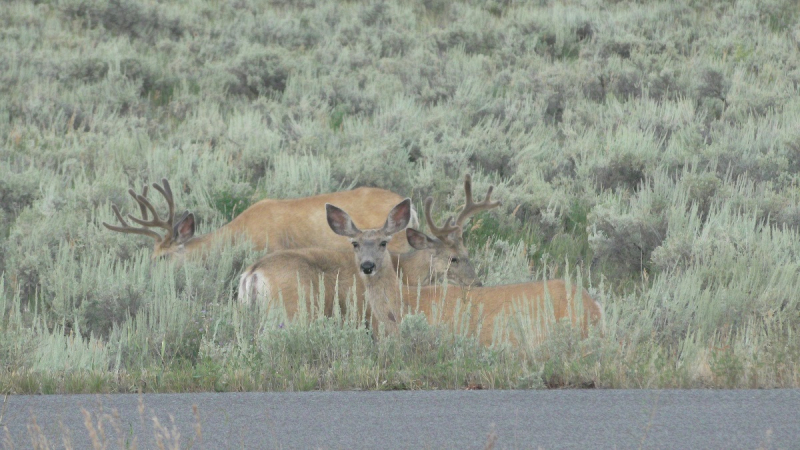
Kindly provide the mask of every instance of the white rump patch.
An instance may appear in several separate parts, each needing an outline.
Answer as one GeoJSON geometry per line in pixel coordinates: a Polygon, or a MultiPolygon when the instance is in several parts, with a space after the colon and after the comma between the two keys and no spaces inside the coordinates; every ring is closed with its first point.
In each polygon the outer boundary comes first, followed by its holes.
{"type": "Polygon", "coordinates": [[[271,296],[271,287],[268,279],[258,272],[254,272],[252,273],[245,273],[240,278],[238,294],[238,300],[244,304],[249,304],[256,299],[263,298],[271,296]]]}

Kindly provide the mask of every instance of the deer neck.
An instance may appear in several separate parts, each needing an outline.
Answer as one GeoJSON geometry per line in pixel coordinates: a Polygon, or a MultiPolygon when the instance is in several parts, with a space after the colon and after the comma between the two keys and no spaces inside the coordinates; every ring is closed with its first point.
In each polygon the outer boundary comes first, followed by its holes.
{"type": "Polygon", "coordinates": [[[374,324],[383,324],[384,330],[389,334],[396,334],[399,330],[399,323],[401,319],[402,309],[402,300],[398,277],[394,271],[388,252],[383,263],[384,269],[374,275],[370,276],[361,275],[364,283],[365,295],[365,299],[370,307],[373,316],[374,324]]]}
{"type": "Polygon", "coordinates": [[[216,232],[207,233],[203,235],[195,236],[186,241],[183,245],[184,251],[187,255],[198,256],[202,255],[201,258],[206,256],[204,253],[207,249],[212,248],[214,244],[221,241],[222,235],[218,235],[219,231],[214,231],[216,232]]]}
{"type": "Polygon", "coordinates": [[[236,239],[247,235],[238,234],[229,229],[227,225],[205,234],[192,237],[183,244],[186,254],[201,255],[201,259],[205,257],[207,251],[218,245],[227,247],[235,243],[236,239]]]}

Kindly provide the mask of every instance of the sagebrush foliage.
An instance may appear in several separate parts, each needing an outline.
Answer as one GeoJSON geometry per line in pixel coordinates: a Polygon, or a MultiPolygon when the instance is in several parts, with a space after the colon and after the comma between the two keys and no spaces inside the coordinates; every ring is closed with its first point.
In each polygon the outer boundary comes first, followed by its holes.
{"type": "Polygon", "coordinates": [[[384,1],[168,2],[61,0],[53,2],[7,1],[0,10],[0,336],[0,391],[75,391],[73,384],[37,384],[35,374],[97,373],[105,390],[271,389],[457,387],[476,382],[492,387],[583,386],[799,386],[798,291],[800,208],[800,11],[793,0],[635,3],[384,1]],[[99,223],[113,220],[110,204],[135,211],[126,190],[168,177],[179,208],[195,212],[201,233],[217,227],[259,199],[297,197],[370,184],[413,197],[418,207],[425,196],[435,196],[440,221],[463,202],[461,178],[472,172],[477,196],[492,184],[504,207],[475,218],[467,240],[488,285],[562,276],[570,265],[606,308],[605,333],[583,341],[560,327],[546,344],[514,352],[478,349],[470,339],[412,318],[399,338],[375,345],[357,319],[310,317],[288,324],[273,312],[245,311],[233,302],[239,270],[258,257],[245,243],[216,251],[207,263],[174,267],[149,261],[149,240],[106,231],[99,223]]]}

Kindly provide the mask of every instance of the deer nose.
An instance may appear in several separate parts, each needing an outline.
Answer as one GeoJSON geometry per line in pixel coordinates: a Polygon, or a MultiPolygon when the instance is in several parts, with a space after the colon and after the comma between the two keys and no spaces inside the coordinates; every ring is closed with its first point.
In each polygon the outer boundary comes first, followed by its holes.
{"type": "Polygon", "coordinates": [[[375,269],[375,265],[372,261],[368,261],[363,263],[360,266],[363,273],[368,275],[372,273],[375,269]]]}

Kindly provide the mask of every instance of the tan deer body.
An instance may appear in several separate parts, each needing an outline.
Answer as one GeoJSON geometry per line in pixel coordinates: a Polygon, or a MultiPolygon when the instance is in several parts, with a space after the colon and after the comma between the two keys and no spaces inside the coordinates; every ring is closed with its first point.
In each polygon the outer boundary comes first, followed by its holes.
{"type": "Polygon", "coordinates": [[[346,302],[355,282],[358,305],[363,305],[363,284],[358,280],[356,271],[352,266],[352,251],[344,251],[332,249],[309,248],[305,249],[277,251],[266,256],[247,268],[240,278],[238,294],[239,301],[246,303],[257,300],[282,301],[288,317],[292,318],[300,308],[299,301],[304,300],[308,309],[316,303],[320,288],[320,281],[324,282],[324,314],[331,317],[337,297],[342,312],[347,310],[346,302]]]}
{"type": "MultiPolygon", "coordinates": [[[[342,202],[350,205],[358,211],[355,220],[368,226],[380,226],[391,208],[402,199],[399,195],[383,189],[364,187],[351,190],[319,195],[303,198],[283,200],[265,199],[254,204],[218,231],[224,230],[230,233],[250,236],[257,248],[266,248],[268,244],[271,251],[312,247],[350,249],[349,243],[333,233],[328,226],[324,211],[324,205],[332,201],[342,202]]],[[[409,250],[408,244],[399,243],[391,250],[400,251],[409,250]]]]}
{"type": "MultiPolygon", "coordinates": [[[[347,309],[346,298],[354,292],[359,314],[364,306],[365,288],[353,263],[352,244],[346,239],[337,236],[349,250],[311,248],[307,249],[280,251],[267,255],[246,269],[240,279],[238,295],[239,300],[245,303],[258,299],[267,301],[281,299],[289,317],[293,317],[298,309],[302,291],[308,306],[310,292],[318,293],[320,280],[324,282],[325,304],[325,313],[331,315],[337,297],[343,312],[347,309]]],[[[468,218],[478,212],[497,207],[500,203],[491,201],[491,187],[485,199],[479,203],[472,202],[471,177],[466,174],[464,186],[468,201],[455,224],[451,218],[446,227],[437,227],[432,219],[432,200],[425,201],[425,214],[428,224],[436,238],[426,238],[425,248],[402,253],[390,252],[392,269],[396,276],[402,273],[403,284],[414,286],[425,286],[448,280],[450,284],[469,286],[480,286],[479,281],[462,238],[462,229],[468,218]]],[[[391,249],[396,241],[390,241],[388,249],[391,249]]]]}
{"type": "MultiPolygon", "coordinates": [[[[559,321],[568,318],[573,325],[580,326],[585,336],[588,332],[588,325],[596,325],[602,317],[602,311],[599,305],[584,288],[573,286],[568,290],[564,280],[552,280],[466,289],[458,286],[433,286],[423,287],[417,297],[417,290],[404,288],[401,293],[403,305],[407,307],[404,312],[423,312],[430,321],[439,321],[443,323],[458,324],[465,316],[468,320],[459,326],[468,326],[468,331],[472,332],[481,331],[477,336],[481,343],[488,346],[492,344],[495,330],[496,321],[501,314],[506,318],[506,326],[520,314],[530,315],[538,329],[525,330],[525,332],[535,332],[534,339],[541,340],[551,320],[559,321]]],[[[511,332],[510,338],[514,343],[518,338],[511,332]]]]}
{"type": "MultiPolygon", "coordinates": [[[[298,312],[300,300],[306,301],[306,308],[310,308],[310,303],[315,302],[320,291],[320,279],[324,284],[324,315],[331,316],[337,300],[341,311],[348,311],[348,297],[354,295],[358,315],[365,306],[365,292],[364,285],[353,262],[352,250],[309,248],[307,249],[285,250],[269,254],[250,266],[240,277],[238,295],[239,301],[246,304],[252,301],[276,300],[280,298],[288,316],[292,317],[298,312]]],[[[403,275],[404,284],[412,286],[433,284],[439,279],[431,268],[435,263],[436,255],[427,249],[400,254],[390,254],[392,266],[395,272],[403,275]]]]}
{"type": "MultiPolygon", "coordinates": [[[[334,202],[345,205],[356,211],[356,220],[365,226],[379,227],[390,210],[402,197],[387,190],[366,187],[303,198],[279,200],[267,199],[255,203],[227,224],[217,230],[201,236],[194,236],[195,219],[193,214],[186,212],[176,219],[174,214],[175,208],[171,189],[167,179],[162,179],[162,186],[154,182],[153,187],[163,195],[169,207],[169,216],[162,221],[147,197],[147,185],[140,196],[130,189],[129,193],[139,204],[142,217],[138,218],[128,215],[129,219],[144,227],[138,228],[129,226],[123,218],[117,207],[113,206],[114,212],[122,227],[103,223],[109,230],[150,236],[156,240],[152,258],[157,259],[161,257],[179,258],[202,254],[202,250],[213,244],[243,237],[250,239],[258,251],[267,248],[271,251],[310,247],[347,249],[350,244],[334,234],[327,225],[324,210],[325,203],[334,202]],[[151,228],[161,228],[167,231],[163,237],[151,228]],[[154,217],[148,221],[148,212],[154,217]]],[[[405,242],[397,242],[391,249],[395,251],[407,251],[411,248],[405,242]]]]}
{"type": "MultiPolygon", "coordinates": [[[[600,307],[583,288],[568,288],[563,279],[488,287],[469,288],[432,286],[417,288],[401,286],[392,268],[390,256],[385,244],[393,234],[401,230],[410,219],[410,201],[406,199],[391,210],[384,228],[360,231],[343,210],[327,204],[328,221],[332,229],[338,234],[349,237],[355,249],[355,263],[365,287],[365,300],[373,310],[375,319],[383,323],[387,332],[395,332],[398,328],[397,322],[408,311],[423,311],[430,321],[459,321],[463,314],[467,314],[469,331],[474,332],[480,327],[479,341],[485,345],[492,343],[498,316],[503,313],[509,321],[521,318],[515,316],[522,310],[532,320],[529,324],[533,329],[523,331],[536,333],[535,339],[541,339],[547,328],[546,324],[551,319],[560,320],[567,317],[573,324],[579,324],[585,334],[591,324],[597,324],[603,315],[600,307]],[[544,323],[543,327],[533,325],[538,323],[544,323]],[[552,304],[552,314],[549,308],[552,304]]],[[[410,228],[405,231],[411,247],[425,249],[431,239],[419,232],[410,228]]]]}

